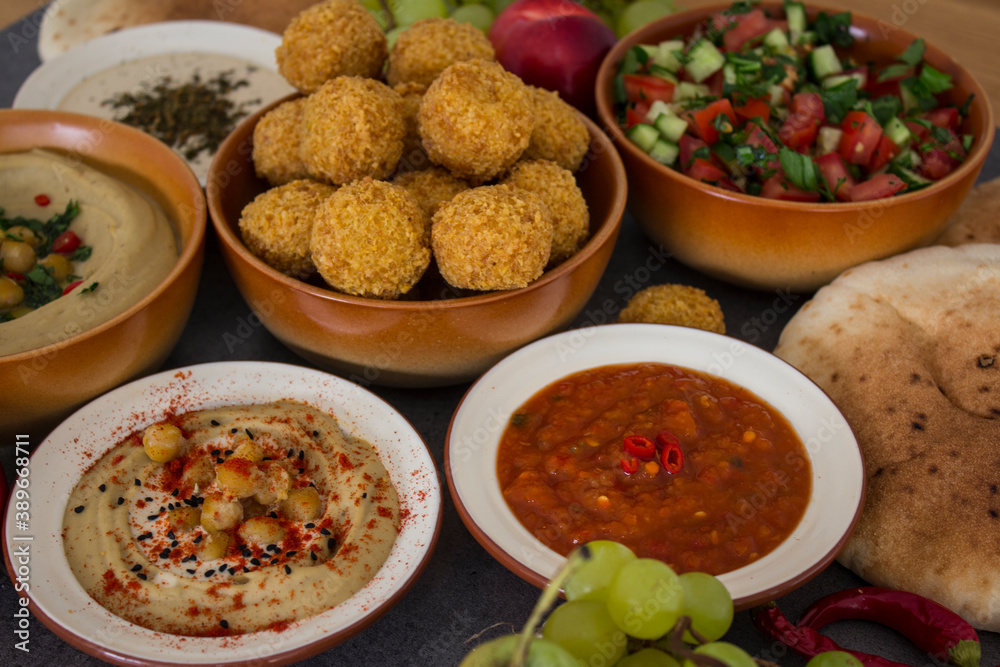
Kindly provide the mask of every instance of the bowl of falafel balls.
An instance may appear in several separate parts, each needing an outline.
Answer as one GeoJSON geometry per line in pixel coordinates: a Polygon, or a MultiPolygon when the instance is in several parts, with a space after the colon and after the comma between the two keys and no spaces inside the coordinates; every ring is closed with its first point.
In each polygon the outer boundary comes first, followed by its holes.
{"type": "Polygon", "coordinates": [[[552,92],[527,85],[496,63],[490,43],[479,29],[448,19],[425,19],[399,34],[391,49],[373,16],[353,0],[327,0],[304,11],[288,25],[276,54],[280,71],[301,93],[279,101],[246,119],[222,144],[211,167],[205,192],[225,262],[240,292],[268,330],[295,353],[319,367],[364,383],[412,387],[444,386],[472,380],[514,349],[569,325],[591,297],[610,259],[624,211],[627,187],[623,165],[610,141],[595,124],[552,92]]]}

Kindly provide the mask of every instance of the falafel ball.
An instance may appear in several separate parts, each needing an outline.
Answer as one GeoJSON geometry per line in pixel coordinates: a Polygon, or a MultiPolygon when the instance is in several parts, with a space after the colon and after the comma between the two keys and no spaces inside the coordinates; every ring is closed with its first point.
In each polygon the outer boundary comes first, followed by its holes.
{"type": "Polygon", "coordinates": [[[407,82],[414,82],[429,86],[445,68],[456,62],[478,59],[495,62],[495,54],[492,44],[482,31],[467,23],[461,23],[452,18],[435,18],[419,20],[400,33],[388,57],[387,82],[391,85],[407,82]]]}
{"type": "Polygon", "coordinates": [[[551,213],[554,227],[552,247],[549,266],[554,266],[571,257],[583,247],[589,237],[589,211],[587,203],[572,173],[554,162],[546,160],[520,160],[500,182],[532,192],[548,207],[551,213]]]}
{"type": "Polygon", "coordinates": [[[529,86],[535,106],[535,121],[530,142],[524,153],[524,158],[550,160],[574,173],[579,169],[590,145],[590,134],[579,113],[576,109],[561,99],[558,93],[533,86],[529,86]]]}
{"type": "Polygon", "coordinates": [[[366,178],[342,187],[324,202],[317,211],[311,237],[311,254],[319,273],[331,287],[347,294],[384,299],[395,298],[407,293],[420,279],[429,265],[431,257],[428,216],[413,197],[401,187],[382,181],[366,178]]]}
{"type": "Polygon", "coordinates": [[[518,77],[506,71],[498,64],[480,60],[457,62],[448,67],[429,87],[423,98],[418,115],[418,126],[421,139],[431,161],[448,169],[458,176],[476,184],[481,184],[503,173],[522,155],[530,140],[534,124],[534,105],[527,87],[518,77]]]}
{"type": "Polygon", "coordinates": [[[440,208],[433,217],[431,232],[433,252],[441,274],[450,285],[459,289],[498,290],[522,288],[541,276],[549,259],[553,229],[551,216],[537,196],[529,192],[504,185],[476,187],[459,194],[440,208]]]}
{"type": "Polygon", "coordinates": [[[319,206],[337,189],[327,184],[301,178],[271,189],[262,193],[244,207],[239,222],[242,239],[252,253],[273,268],[294,278],[305,279],[317,271],[310,256],[310,232],[319,206]]]}
{"type": "Polygon", "coordinates": [[[679,325],[725,334],[724,314],[718,301],[708,296],[703,290],[689,286],[673,284],[664,284],[646,288],[636,293],[618,315],[618,323],[631,323],[635,322],[679,325]]]}
{"type": "Polygon", "coordinates": [[[381,82],[361,77],[339,77],[325,83],[318,91],[309,96],[305,109],[305,117],[300,154],[311,176],[335,184],[343,184],[367,177],[383,179],[388,177],[395,171],[403,150],[403,143],[406,131],[403,115],[403,100],[399,94],[381,82]]]}
{"type": "Polygon", "coordinates": [[[300,150],[306,98],[302,97],[282,103],[265,114],[254,127],[253,135],[252,158],[257,176],[266,180],[272,185],[280,185],[299,179],[308,177],[308,171],[300,156],[300,150]]]}
{"type": "Polygon", "coordinates": [[[326,0],[304,10],[291,21],[282,36],[282,41],[275,53],[279,72],[292,85],[305,93],[315,92],[328,80],[341,76],[380,77],[387,57],[387,39],[373,15],[355,0],[326,0]]]}
{"type": "Polygon", "coordinates": [[[397,170],[402,171],[420,170],[428,168],[431,164],[421,142],[418,130],[417,116],[422,99],[427,89],[425,85],[413,82],[396,84],[393,88],[403,98],[403,112],[406,131],[403,150],[397,170]]]}
{"type": "Polygon", "coordinates": [[[430,168],[416,171],[404,172],[396,175],[392,182],[397,185],[404,188],[414,196],[429,216],[433,216],[439,208],[459,194],[471,188],[468,183],[456,177],[447,170],[434,166],[430,168]]]}

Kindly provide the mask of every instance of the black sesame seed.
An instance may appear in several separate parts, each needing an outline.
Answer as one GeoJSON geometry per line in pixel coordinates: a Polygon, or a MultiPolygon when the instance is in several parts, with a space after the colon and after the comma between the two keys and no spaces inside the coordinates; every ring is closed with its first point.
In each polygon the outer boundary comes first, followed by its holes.
{"type": "Polygon", "coordinates": [[[290,450],[289,448],[286,455],[288,459],[292,457],[294,453],[294,449],[290,448],[290,450]]]}
{"type": "Polygon", "coordinates": [[[134,481],[135,486],[140,487],[142,486],[142,483],[140,479],[136,478],[134,481]]]}
{"type": "Polygon", "coordinates": [[[81,505],[74,508],[74,512],[78,514],[83,512],[84,510],[85,509],[83,505],[81,505]]]}
{"type": "Polygon", "coordinates": [[[362,495],[362,499],[366,499],[367,497],[367,492],[364,492],[362,495]]]}
{"type": "Polygon", "coordinates": [[[332,551],[336,545],[336,541],[334,538],[330,538],[327,542],[327,548],[332,551]]]}
{"type": "Polygon", "coordinates": [[[99,487],[99,489],[102,493],[106,491],[106,484],[101,484],[99,487]]]}
{"type": "Polygon", "coordinates": [[[186,572],[192,575],[196,574],[196,570],[194,569],[186,569],[186,572]]]}
{"type": "Polygon", "coordinates": [[[119,506],[123,504],[124,503],[124,499],[123,497],[119,497],[117,501],[117,503],[119,506]]]}
{"type": "Polygon", "coordinates": [[[217,420],[213,419],[210,422],[212,426],[219,426],[220,424],[217,420]]]}
{"type": "Polygon", "coordinates": [[[144,498],[145,502],[152,502],[153,500],[152,498],[147,496],[147,497],[144,498]]]}
{"type": "Polygon", "coordinates": [[[249,568],[248,568],[245,566],[243,566],[243,572],[246,573],[250,572],[249,568]]]}
{"type": "Polygon", "coordinates": [[[326,528],[321,528],[320,533],[325,536],[328,536],[332,534],[330,530],[326,528]]]}
{"type": "Polygon", "coordinates": [[[268,516],[271,518],[278,518],[277,512],[273,511],[268,514],[268,516]]]}
{"type": "Polygon", "coordinates": [[[295,556],[297,553],[297,551],[292,550],[294,551],[289,551],[285,554],[287,558],[291,558],[295,556]]]}
{"type": "Polygon", "coordinates": [[[279,558],[275,558],[271,560],[269,564],[272,565],[277,565],[280,559],[279,558]]]}
{"type": "Polygon", "coordinates": [[[211,455],[215,457],[216,457],[220,456],[221,452],[221,450],[217,448],[211,451],[211,455]]]}
{"type": "Polygon", "coordinates": [[[252,555],[252,551],[248,548],[246,548],[242,550],[242,555],[246,558],[250,558],[252,555]]]}
{"type": "Polygon", "coordinates": [[[172,530],[170,531],[168,531],[167,536],[169,539],[174,540],[177,538],[172,530]]]}
{"type": "Polygon", "coordinates": [[[220,458],[217,458],[216,460],[216,464],[220,464],[224,463],[224,459],[220,458]]]}
{"type": "Polygon", "coordinates": [[[304,459],[304,450],[300,450],[298,454],[298,458],[301,460],[304,459]]]}
{"type": "Polygon", "coordinates": [[[228,629],[229,625],[227,621],[224,619],[220,621],[220,626],[225,629],[228,629]]]}
{"type": "Polygon", "coordinates": [[[170,548],[166,548],[158,555],[162,559],[168,559],[170,555],[171,551],[171,549],[170,548]]]}
{"type": "Polygon", "coordinates": [[[147,580],[147,575],[144,573],[141,572],[137,574],[137,577],[141,579],[142,580],[147,580]]]}
{"type": "Polygon", "coordinates": [[[319,435],[319,431],[315,430],[312,433],[313,437],[318,437],[319,435]]]}
{"type": "Polygon", "coordinates": [[[311,552],[310,555],[312,560],[314,561],[318,560],[318,557],[316,553],[315,552],[311,552]]]}
{"type": "Polygon", "coordinates": [[[177,497],[179,494],[179,489],[175,488],[171,493],[172,496],[177,497]]]}
{"type": "Polygon", "coordinates": [[[259,566],[261,565],[261,561],[260,560],[256,558],[252,558],[250,561],[251,564],[255,566],[259,566]]]}
{"type": "Polygon", "coordinates": [[[207,578],[212,576],[216,573],[214,569],[210,569],[205,572],[204,575],[207,578]]]}
{"type": "Polygon", "coordinates": [[[290,566],[286,564],[284,568],[285,573],[289,575],[291,574],[291,568],[290,566]]]}
{"type": "Polygon", "coordinates": [[[203,537],[203,535],[198,535],[193,541],[193,543],[198,544],[202,541],[203,537]]]}
{"type": "Polygon", "coordinates": [[[135,564],[131,569],[132,572],[138,572],[142,570],[142,565],[140,564],[135,564]]]}
{"type": "Polygon", "coordinates": [[[166,508],[162,506],[158,509],[159,513],[162,513],[166,511],[166,508]]]}
{"type": "Polygon", "coordinates": [[[155,514],[153,515],[149,515],[147,518],[148,521],[154,521],[158,519],[159,517],[159,515],[155,514]]]}
{"type": "Polygon", "coordinates": [[[238,428],[234,428],[236,427],[232,428],[230,432],[234,434],[238,432],[238,428]]]}
{"type": "Polygon", "coordinates": [[[170,545],[171,548],[175,548],[179,546],[179,542],[177,540],[173,540],[170,545]]]}
{"type": "Polygon", "coordinates": [[[187,562],[196,561],[198,557],[194,554],[192,554],[182,560],[182,562],[187,562]]]}
{"type": "Polygon", "coordinates": [[[249,428],[246,428],[245,431],[246,435],[252,440],[253,440],[253,435],[249,428]]]}
{"type": "Polygon", "coordinates": [[[276,552],[279,550],[276,544],[269,544],[266,548],[267,551],[271,551],[276,552]]]}
{"type": "Polygon", "coordinates": [[[223,453],[227,456],[229,456],[233,454],[234,452],[234,450],[230,449],[228,449],[223,453]]]}
{"type": "Polygon", "coordinates": [[[315,524],[311,522],[307,523],[306,522],[305,527],[306,529],[310,529],[315,528],[315,524]]]}
{"type": "Polygon", "coordinates": [[[264,456],[266,457],[263,457],[263,461],[268,461],[272,460],[272,458],[268,456],[264,456]]]}
{"type": "Polygon", "coordinates": [[[148,539],[147,535],[144,534],[142,535],[137,536],[137,541],[142,541],[148,539]]]}
{"type": "Polygon", "coordinates": [[[167,506],[167,510],[170,511],[171,511],[176,508],[175,507],[174,503],[169,503],[167,506]]]}

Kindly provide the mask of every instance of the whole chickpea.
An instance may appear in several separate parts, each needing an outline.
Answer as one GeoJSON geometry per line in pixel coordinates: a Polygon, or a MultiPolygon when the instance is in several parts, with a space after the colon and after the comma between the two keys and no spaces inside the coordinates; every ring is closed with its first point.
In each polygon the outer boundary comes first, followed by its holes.
{"type": "Polygon", "coordinates": [[[36,254],[33,248],[27,243],[10,239],[5,239],[0,247],[0,260],[4,271],[18,273],[26,273],[35,265],[36,259],[36,254]]]}
{"type": "Polygon", "coordinates": [[[179,428],[171,424],[160,423],[152,425],[146,428],[143,435],[143,447],[148,457],[155,462],[164,463],[171,461],[179,456],[185,444],[185,439],[179,428]]]}
{"type": "Polygon", "coordinates": [[[23,301],[24,295],[23,289],[18,283],[6,276],[0,276],[0,309],[5,310],[10,309],[15,307],[23,301]]]}

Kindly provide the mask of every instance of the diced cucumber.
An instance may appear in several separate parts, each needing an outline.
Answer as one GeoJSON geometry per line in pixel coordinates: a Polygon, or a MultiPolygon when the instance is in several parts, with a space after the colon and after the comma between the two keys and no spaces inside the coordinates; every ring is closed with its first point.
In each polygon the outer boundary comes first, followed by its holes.
{"type": "Polygon", "coordinates": [[[666,140],[661,138],[656,141],[648,153],[656,161],[668,166],[673,165],[679,155],[679,146],[666,140]]]}
{"type": "Polygon", "coordinates": [[[723,75],[724,83],[730,85],[736,85],[738,81],[738,76],[736,66],[731,63],[726,63],[723,67],[723,75]]]}
{"type": "Polygon", "coordinates": [[[785,88],[776,84],[772,84],[768,89],[770,100],[770,106],[774,108],[782,105],[784,100],[785,88]]]}
{"type": "Polygon", "coordinates": [[[707,79],[722,68],[725,63],[725,57],[709,40],[703,37],[694,43],[690,48],[687,55],[688,61],[684,67],[695,82],[700,83],[707,79]]]}
{"type": "Polygon", "coordinates": [[[683,53],[685,43],[681,40],[666,40],[658,44],[656,54],[653,58],[653,63],[670,71],[677,72],[681,66],[681,62],[677,55],[683,53]]]}
{"type": "Polygon", "coordinates": [[[685,81],[681,81],[676,86],[674,94],[674,101],[677,102],[685,100],[707,97],[711,94],[707,85],[694,83],[685,81]]]}
{"type": "Polygon", "coordinates": [[[774,28],[763,37],[763,42],[766,46],[775,51],[784,52],[789,46],[789,42],[785,33],[779,28],[774,28]]]}
{"type": "Polygon", "coordinates": [[[674,72],[655,64],[654,64],[649,67],[649,73],[665,80],[670,81],[676,84],[678,80],[674,72]]]}
{"type": "Polygon", "coordinates": [[[867,82],[866,77],[862,72],[852,72],[843,74],[835,74],[822,79],[821,83],[822,87],[826,89],[835,87],[842,84],[847,81],[852,79],[857,81],[857,90],[862,90],[865,86],[867,82]]]}
{"type": "Polygon", "coordinates": [[[791,41],[793,45],[800,46],[814,44],[818,38],[816,31],[805,31],[795,39],[791,41]]]}
{"type": "Polygon", "coordinates": [[[626,130],[626,136],[642,150],[647,153],[652,149],[656,141],[660,139],[659,133],[653,125],[643,123],[639,123],[626,130]]]}
{"type": "Polygon", "coordinates": [[[637,44],[634,48],[639,49],[645,53],[645,57],[640,57],[640,62],[644,60],[647,63],[655,63],[655,59],[658,53],[658,49],[655,45],[637,44]]]}
{"type": "Polygon", "coordinates": [[[892,164],[896,167],[911,170],[913,170],[919,167],[921,161],[918,153],[914,149],[909,149],[899,154],[892,160],[892,164]]]}
{"type": "Polygon", "coordinates": [[[822,46],[817,47],[810,53],[809,60],[813,73],[817,80],[822,80],[834,74],[838,74],[843,71],[842,65],[832,45],[827,44],[822,46]]]}
{"type": "Polygon", "coordinates": [[[929,185],[934,182],[926,178],[907,168],[891,162],[889,171],[902,179],[907,186],[908,190],[918,189],[929,185]]]}
{"type": "Polygon", "coordinates": [[[920,109],[920,103],[918,98],[904,81],[899,87],[900,92],[900,96],[902,103],[904,112],[908,112],[914,109],[920,109]]]}
{"type": "Polygon", "coordinates": [[[839,128],[831,126],[822,126],[819,130],[817,138],[817,146],[820,155],[838,151],[843,131],[839,128]]]}
{"type": "Polygon", "coordinates": [[[678,143],[681,137],[686,132],[688,125],[687,121],[671,113],[663,113],[655,120],[654,125],[664,139],[674,144],[678,143]]]}
{"type": "Polygon", "coordinates": [[[975,139],[974,135],[970,134],[962,134],[961,138],[963,149],[968,153],[971,149],[975,139]]]}
{"type": "Polygon", "coordinates": [[[676,115],[671,105],[661,100],[655,100],[651,105],[645,119],[647,122],[652,123],[662,114],[676,115]]]}
{"type": "Polygon", "coordinates": [[[887,122],[883,128],[885,135],[897,146],[902,147],[907,145],[912,140],[912,134],[903,121],[899,118],[894,116],[887,122]]]}
{"type": "Polygon", "coordinates": [[[794,44],[798,43],[798,39],[807,29],[807,20],[804,2],[796,2],[786,1],[784,4],[785,13],[788,24],[790,41],[794,44]]]}

